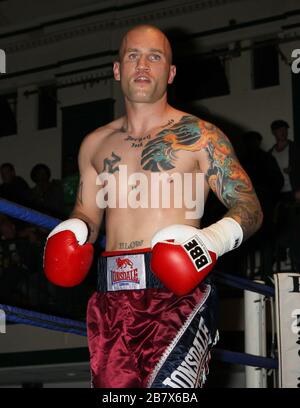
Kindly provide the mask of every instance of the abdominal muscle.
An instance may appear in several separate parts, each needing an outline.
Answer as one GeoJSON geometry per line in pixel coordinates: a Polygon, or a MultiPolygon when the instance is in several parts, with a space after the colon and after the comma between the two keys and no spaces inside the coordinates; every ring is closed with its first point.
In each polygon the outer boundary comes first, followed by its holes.
{"type": "Polygon", "coordinates": [[[108,209],[106,212],[106,250],[109,251],[131,250],[151,247],[151,242],[152,238],[157,231],[167,226],[174,224],[180,224],[191,225],[196,227],[200,227],[200,219],[186,219],[186,208],[177,209],[179,208],[157,209],[142,208],[130,209],[125,209],[108,209]]]}

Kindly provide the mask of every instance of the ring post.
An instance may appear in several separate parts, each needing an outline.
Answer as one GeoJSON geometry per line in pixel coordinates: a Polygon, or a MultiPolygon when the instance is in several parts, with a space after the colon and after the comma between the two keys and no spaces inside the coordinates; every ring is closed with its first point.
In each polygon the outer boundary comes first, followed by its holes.
{"type": "MultiPolygon", "coordinates": [[[[244,292],[245,326],[245,353],[266,357],[266,319],[265,296],[257,293],[246,290],[244,292]]],[[[267,373],[265,368],[245,366],[246,380],[246,388],[267,388],[267,373]]]]}

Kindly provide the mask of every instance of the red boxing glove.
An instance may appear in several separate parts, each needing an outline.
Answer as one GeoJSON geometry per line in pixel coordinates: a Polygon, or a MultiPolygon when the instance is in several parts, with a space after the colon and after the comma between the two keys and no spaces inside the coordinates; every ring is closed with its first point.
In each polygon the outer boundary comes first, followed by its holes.
{"type": "Polygon", "coordinates": [[[82,220],[74,218],[65,221],[59,224],[48,236],[44,252],[44,271],[49,281],[59,286],[68,287],[76,286],[82,282],[86,276],[90,268],[93,258],[93,245],[89,243],[85,243],[87,239],[88,233],[87,225],[82,220]]]}
{"type": "Polygon", "coordinates": [[[199,285],[212,269],[216,263],[218,256],[239,246],[243,238],[243,232],[239,224],[231,218],[228,217],[221,220],[207,228],[201,230],[191,226],[183,225],[174,225],[164,228],[155,235],[152,240],[152,245],[151,270],[161,281],[165,286],[179,296],[187,294],[198,285],[199,285]],[[169,239],[176,242],[168,242],[169,239]]]}

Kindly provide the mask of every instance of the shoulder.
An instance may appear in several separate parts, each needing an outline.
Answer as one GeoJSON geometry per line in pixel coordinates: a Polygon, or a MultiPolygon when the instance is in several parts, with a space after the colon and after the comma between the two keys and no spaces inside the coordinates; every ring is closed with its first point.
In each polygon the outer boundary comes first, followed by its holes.
{"type": "Polygon", "coordinates": [[[175,126],[178,125],[188,128],[199,134],[199,136],[201,135],[210,133],[212,135],[215,133],[220,132],[220,130],[216,125],[190,113],[182,111],[176,111],[176,114],[179,119],[175,122],[175,126]]]}
{"type": "Polygon", "coordinates": [[[218,151],[225,155],[232,155],[233,149],[229,138],[224,134],[220,128],[213,123],[191,114],[184,112],[180,112],[181,118],[178,123],[174,125],[173,129],[178,129],[178,132],[175,131],[176,137],[176,146],[189,145],[188,150],[193,151],[198,155],[205,151],[210,154],[215,151],[218,151]]]}
{"type": "Polygon", "coordinates": [[[120,118],[109,123],[94,130],[85,136],[81,144],[80,151],[83,152],[93,152],[95,148],[100,146],[108,140],[109,136],[113,134],[122,128],[123,123],[124,119],[120,118]]]}
{"type": "Polygon", "coordinates": [[[221,129],[215,124],[204,119],[193,115],[183,117],[186,122],[190,128],[194,130],[197,134],[203,145],[204,148],[206,144],[212,143],[214,144],[217,143],[228,143],[229,141],[227,137],[221,129]]]}

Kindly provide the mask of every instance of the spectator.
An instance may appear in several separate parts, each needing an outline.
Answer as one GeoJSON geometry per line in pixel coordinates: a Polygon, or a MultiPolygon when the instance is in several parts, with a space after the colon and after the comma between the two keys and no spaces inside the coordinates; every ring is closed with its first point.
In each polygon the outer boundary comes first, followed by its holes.
{"type": "Polygon", "coordinates": [[[264,220],[269,222],[272,217],[273,212],[280,193],[284,185],[284,179],[279,166],[275,158],[269,153],[265,151],[260,147],[262,139],[263,139],[261,134],[255,131],[251,131],[244,133],[242,136],[246,154],[241,161],[252,182],[261,204],[264,211],[264,220]]]}
{"type": "MultiPolygon", "coordinates": [[[[2,217],[0,223],[0,303],[23,305],[25,298],[30,300],[29,291],[34,286],[28,283],[32,280],[32,276],[36,276],[38,265],[41,261],[37,247],[26,240],[18,238],[16,224],[10,219],[6,217],[2,217]]],[[[36,287],[34,292],[38,293],[36,287]]]]}
{"type": "Polygon", "coordinates": [[[293,198],[293,190],[294,178],[295,176],[292,171],[294,167],[293,161],[296,160],[294,149],[294,142],[288,139],[288,132],[289,126],[287,122],[283,120],[276,120],[271,123],[271,129],[274,136],[275,136],[276,142],[270,150],[270,152],[276,160],[279,166],[281,171],[284,178],[284,184],[281,190],[281,201],[291,201],[293,198]]]}
{"type": "Polygon", "coordinates": [[[259,249],[261,256],[261,268],[260,272],[263,278],[272,274],[274,257],[275,244],[274,235],[274,213],[277,201],[284,184],[284,179],[280,169],[276,160],[270,153],[265,151],[260,147],[262,139],[262,135],[255,131],[250,131],[243,134],[242,138],[244,145],[245,156],[241,159],[243,166],[251,179],[253,185],[261,204],[264,215],[263,225],[260,229],[245,245],[251,250],[259,249]]]}
{"type": "Polygon", "coordinates": [[[51,180],[51,172],[48,166],[44,164],[36,164],[31,171],[31,178],[35,185],[31,190],[31,195],[32,207],[37,210],[47,213],[51,215],[61,217],[63,214],[63,190],[61,182],[58,180],[51,180]]]}
{"type": "Polygon", "coordinates": [[[297,226],[299,226],[299,208],[298,199],[300,188],[300,170],[298,162],[299,158],[298,151],[294,142],[288,139],[288,131],[289,127],[288,123],[283,120],[274,120],[271,125],[272,132],[276,139],[276,142],[270,151],[277,161],[284,177],[284,184],[280,194],[280,199],[278,203],[277,216],[277,229],[276,234],[278,237],[278,262],[286,259],[286,248],[290,248],[290,253],[294,270],[300,271],[300,250],[299,231],[297,226]]]}
{"type": "Polygon", "coordinates": [[[23,205],[28,205],[29,201],[30,190],[28,185],[25,180],[21,177],[16,175],[14,166],[10,163],[5,163],[1,165],[0,170],[2,181],[3,182],[0,186],[0,197],[23,205]]]}

